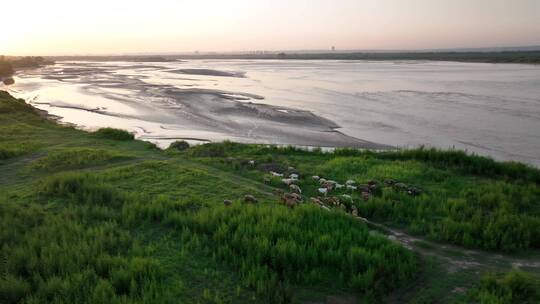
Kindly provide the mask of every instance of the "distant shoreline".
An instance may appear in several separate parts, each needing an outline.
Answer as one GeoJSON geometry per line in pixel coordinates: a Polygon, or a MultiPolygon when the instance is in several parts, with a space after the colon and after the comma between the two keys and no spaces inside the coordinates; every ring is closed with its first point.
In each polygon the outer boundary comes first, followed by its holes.
{"type": "Polygon", "coordinates": [[[525,64],[540,64],[540,51],[507,51],[485,52],[476,51],[474,52],[366,52],[330,52],[312,53],[292,52],[246,53],[213,53],[166,55],[133,55],[111,56],[52,56],[46,57],[56,61],[72,60],[89,61],[105,61],[164,62],[182,60],[206,59],[237,60],[355,60],[378,61],[443,61],[460,62],[483,63],[502,63],[525,64]]]}

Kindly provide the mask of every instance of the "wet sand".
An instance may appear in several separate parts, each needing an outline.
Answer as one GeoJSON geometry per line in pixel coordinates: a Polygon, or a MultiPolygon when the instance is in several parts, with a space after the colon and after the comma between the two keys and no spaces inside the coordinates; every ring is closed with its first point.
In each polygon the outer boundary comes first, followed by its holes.
{"type": "MultiPolygon", "coordinates": [[[[110,64],[88,63],[67,63],[35,71],[44,81],[40,86],[56,86],[55,82],[70,83],[72,92],[64,96],[53,98],[45,96],[38,96],[28,99],[31,104],[56,116],[61,116],[60,121],[76,124],[84,128],[94,128],[106,126],[91,117],[104,116],[107,126],[125,128],[136,133],[139,138],[163,145],[176,139],[185,139],[196,142],[208,142],[229,139],[240,142],[267,144],[285,144],[305,146],[365,148],[374,149],[384,149],[390,146],[359,139],[342,133],[338,130],[340,126],[334,121],[318,116],[307,110],[265,104],[264,97],[254,94],[216,89],[150,84],[144,81],[144,76],[132,77],[115,73],[118,67],[110,64]]],[[[223,77],[245,77],[245,73],[205,69],[182,69],[168,70],[164,69],[166,73],[223,77]]],[[[126,65],[129,70],[147,69],[163,69],[152,65],[126,65]]],[[[17,91],[24,97],[25,87],[24,75],[17,91]]]]}

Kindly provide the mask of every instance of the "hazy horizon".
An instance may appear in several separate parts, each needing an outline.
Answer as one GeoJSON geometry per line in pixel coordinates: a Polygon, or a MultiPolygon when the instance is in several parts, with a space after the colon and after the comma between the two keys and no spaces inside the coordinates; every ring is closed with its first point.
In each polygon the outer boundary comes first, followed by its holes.
{"type": "Polygon", "coordinates": [[[456,0],[452,1],[434,0],[413,0],[409,1],[393,0],[346,0],[338,1],[320,0],[287,2],[283,0],[271,1],[213,1],[209,0],[193,1],[154,0],[151,5],[141,1],[110,1],[98,0],[91,3],[77,3],[65,0],[47,1],[22,0],[3,4],[8,26],[3,32],[0,47],[0,54],[15,55],[100,55],[150,53],[157,54],[195,52],[231,52],[265,50],[269,51],[286,50],[328,50],[333,46],[338,50],[411,50],[529,46],[540,46],[540,1],[532,0],[507,1],[503,0],[456,0]]]}

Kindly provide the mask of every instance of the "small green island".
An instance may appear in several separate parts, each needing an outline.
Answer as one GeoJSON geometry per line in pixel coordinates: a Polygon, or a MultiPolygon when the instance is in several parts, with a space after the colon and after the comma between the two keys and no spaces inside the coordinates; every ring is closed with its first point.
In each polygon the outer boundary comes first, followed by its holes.
{"type": "Polygon", "coordinates": [[[341,149],[332,152],[308,151],[297,148],[223,142],[192,146],[180,141],[163,151],[123,130],[101,129],[92,133],[59,124],[25,102],[0,90],[0,303],[540,303],[540,171],[527,165],[511,162],[505,163],[459,151],[444,151],[424,148],[381,152],[341,149]]]}

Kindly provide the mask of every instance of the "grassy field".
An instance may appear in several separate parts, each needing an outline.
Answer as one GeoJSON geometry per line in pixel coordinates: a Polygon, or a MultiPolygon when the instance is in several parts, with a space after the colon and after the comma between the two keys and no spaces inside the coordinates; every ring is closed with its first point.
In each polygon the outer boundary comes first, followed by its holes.
{"type": "Polygon", "coordinates": [[[380,153],[341,149],[333,153],[230,143],[210,144],[188,148],[181,143],[163,152],[150,143],[135,140],[126,132],[110,129],[89,133],[56,124],[26,104],[0,91],[0,303],[330,303],[332,298],[354,304],[353,298],[369,303],[538,303],[538,276],[540,272],[540,211],[539,170],[520,164],[496,162],[455,151],[418,150],[380,153]],[[281,177],[271,176],[270,171],[282,174],[296,173],[304,202],[291,209],[280,202],[279,192],[289,192],[281,177]],[[343,183],[353,179],[357,188],[337,188],[325,196],[319,193],[320,182],[313,179],[314,175],[343,183]],[[325,207],[309,200],[319,196],[325,207]],[[368,183],[373,186],[367,192],[359,191],[368,183]],[[258,202],[244,202],[246,194],[258,202]]]}

